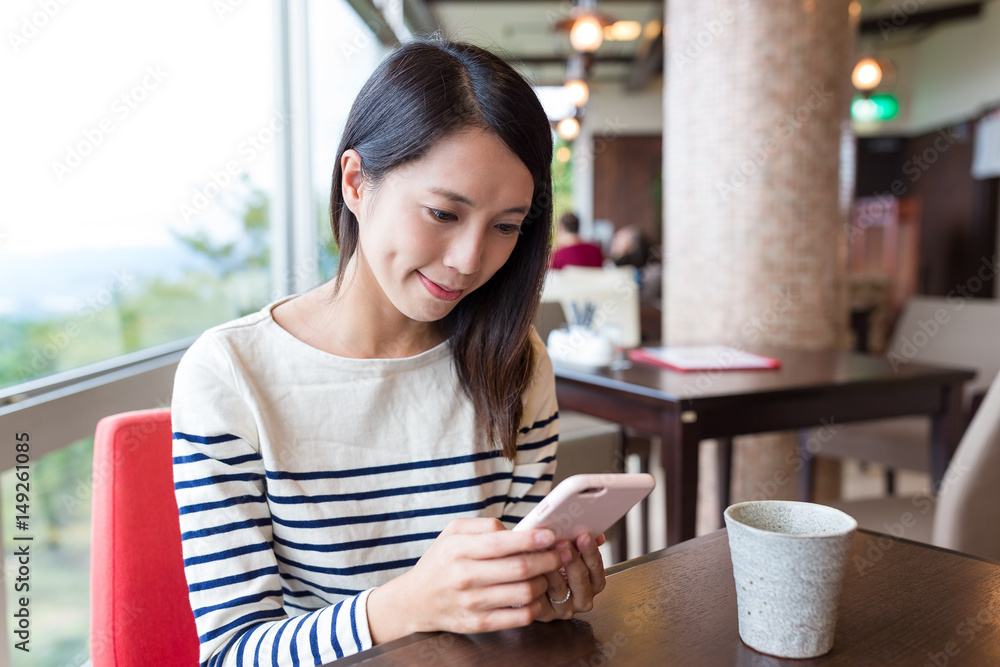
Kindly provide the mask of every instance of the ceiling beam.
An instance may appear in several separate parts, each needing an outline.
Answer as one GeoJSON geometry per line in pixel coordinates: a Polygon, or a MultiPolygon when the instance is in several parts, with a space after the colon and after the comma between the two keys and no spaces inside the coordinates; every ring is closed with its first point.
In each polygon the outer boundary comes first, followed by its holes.
{"type": "Polygon", "coordinates": [[[916,12],[909,14],[902,11],[898,11],[862,20],[859,25],[860,34],[879,33],[885,38],[899,30],[915,28],[928,29],[940,23],[957,20],[978,18],[982,11],[983,2],[970,2],[964,4],[916,12]]]}
{"type": "Polygon", "coordinates": [[[436,18],[425,0],[403,0],[403,17],[406,25],[412,33],[424,36],[430,35],[440,29],[436,18]]]}
{"type": "Polygon", "coordinates": [[[648,81],[663,70],[664,56],[664,38],[662,24],[655,37],[649,38],[644,30],[637,47],[636,54],[625,84],[626,91],[634,92],[642,89],[648,81]]]}
{"type": "Polygon", "coordinates": [[[400,42],[392,29],[386,21],[378,7],[376,7],[372,0],[347,0],[348,4],[353,8],[358,15],[373,32],[378,40],[385,46],[392,47],[397,46],[400,42]]]}
{"type": "MultiPolygon", "coordinates": [[[[504,58],[509,63],[522,63],[526,65],[547,65],[560,64],[565,65],[570,55],[554,55],[520,56],[513,54],[504,58]]],[[[592,64],[597,65],[602,63],[619,64],[631,64],[634,59],[630,56],[595,56],[592,64]]]]}

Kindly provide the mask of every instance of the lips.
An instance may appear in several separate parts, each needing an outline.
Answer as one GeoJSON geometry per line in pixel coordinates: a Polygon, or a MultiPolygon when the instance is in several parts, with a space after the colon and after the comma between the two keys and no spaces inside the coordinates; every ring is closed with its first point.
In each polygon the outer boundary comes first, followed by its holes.
{"type": "Polygon", "coordinates": [[[446,301],[453,301],[459,298],[465,289],[450,289],[431,280],[418,271],[417,273],[424,287],[436,298],[446,301]]]}

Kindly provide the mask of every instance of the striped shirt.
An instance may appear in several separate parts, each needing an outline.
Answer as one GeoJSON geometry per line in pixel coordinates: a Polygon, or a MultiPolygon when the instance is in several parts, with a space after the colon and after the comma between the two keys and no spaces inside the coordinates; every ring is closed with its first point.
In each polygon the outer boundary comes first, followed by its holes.
{"type": "Polygon", "coordinates": [[[259,312],[208,331],[197,340],[179,364],[173,393],[174,477],[181,526],[185,572],[199,636],[201,665],[319,665],[371,647],[366,608],[369,591],[410,569],[449,522],[458,517],[497,517],[510,528],[549,491],[556,462],[558,418],[551,364],[538,335],[532,335],[539,361],[525,404],[516,464],[504,459],[477,427],[473,407],[459,385],[447,341],[419,355],[398,359],[354,359],[338,357],[309,346],[282,329],[270,316],[274,303],[259,312]]]}

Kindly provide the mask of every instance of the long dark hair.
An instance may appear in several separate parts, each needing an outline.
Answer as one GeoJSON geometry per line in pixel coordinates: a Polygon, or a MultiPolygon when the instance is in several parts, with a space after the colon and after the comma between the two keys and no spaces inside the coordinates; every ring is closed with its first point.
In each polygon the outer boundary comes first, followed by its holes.
{"type": "Polygon", "coordinates": [[[472,402],[481,428],[507,459],[515,460],[518,433],[523,412],[523,398],[532,377],[536,360],[530,340],[531,324],[537,309],[548,260],[552,209],[551,175],[552,137],[548,119],[529,83],[502,59],[484,49],[467,44],[438,40],[422,40],[405,43],[383,61],[359,92],[346,123],[332,178],[330,211],[333,234],[341,255],[336,282],[338,290],[358,243],[358,220],[346,205],[342,196],[340,157],[351,148],[360,154],[363,176],[373,189],[394,168],[424,156],[436,141],[469,127],[491,131],[525,164],[534,181],[532,204],[510,258],[488,282],[464,298],[441,323],[452,348],[454,364],[460,383],[472,402]]]}

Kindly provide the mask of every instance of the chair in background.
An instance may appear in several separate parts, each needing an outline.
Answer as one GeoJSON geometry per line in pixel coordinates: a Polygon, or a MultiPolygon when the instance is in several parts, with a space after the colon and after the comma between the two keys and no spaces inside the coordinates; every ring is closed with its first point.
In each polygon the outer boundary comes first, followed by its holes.
{"type": "Polygon", "coordinates": [[[124,413],[104,418],[97,424],[94,447],[92,510],[91,595],[91,655],[93,667],[165,665],[198,665],[199,643],[184,573],[179,519],[173,484],[171,419],[169,408],[124,413]]]}
{"type": "Polygon", "coordinates": [[[581,307],[588,301],[596,306],[593,322],[594,328],[599,330],[604,324],[616,324],[620,329],[625,348],[638,346],[641,339],[639,293],[634,267],[615,267],[591,268],[570,266],[562,269],[548,272],[543,289],[542,303],[559,302],[566,314],[571,313],[574,306],[581,307]]]}
{"type": "Polygon", "coordinates": [[[948,467],[937,496],[924,495],[908,498],[898,496],[851,501],[836,501],[827,503],[852,515],[861,527],[1000,561],[1000,469],[1000,374],[994,380],[961,441],[948,467]]]}
{"type": "MultiPolygon", "coordinates": [[[[997,334],[1000,330],[1000,302],[968,299],[961,300],[922,296],[911,299],[905,306],[897,322],[887,353],[889,362],[898,366],[913,363],[975,369],[978,376],[965,386],[964,407],[967,418],[1000,370],[1000,348],[997,344],[997,334]]],[[[930,469],[929,456],[930,418],[913,416],[890,419],[844,424],[835,438],[823,445],[817,456],[834,459],[855,459],[884,466],[886,470],[886,488],[890,495],[895,492],[894,471],[899,469],[926,472],[930,469]]],[[[804,477],[803,497],[811,497],[811,469],[804,477]]],[[[806,466],[810,469],[814,466],[811,459],[806,466]]]]}

